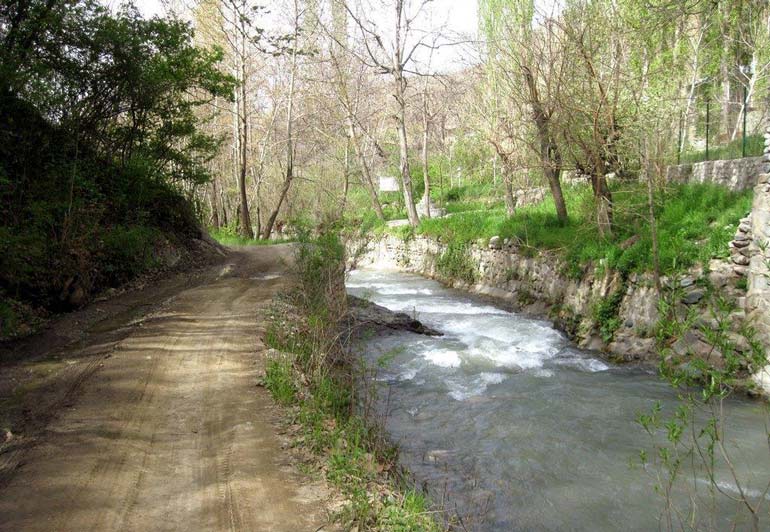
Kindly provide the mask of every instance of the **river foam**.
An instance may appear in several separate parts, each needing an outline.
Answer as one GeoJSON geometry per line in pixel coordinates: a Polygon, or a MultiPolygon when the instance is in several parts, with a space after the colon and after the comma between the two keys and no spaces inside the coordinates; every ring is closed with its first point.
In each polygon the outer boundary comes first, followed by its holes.
{"type": "MultiPolygon", "coordinates": [[[[401,461],[420,483],[435,487],[463,516],[473,518],[483,514],[483,521],[471,529],[487,532],[506,530],[569,530],[598,532],[660,530],[663,502],[657,490],[660,471],[651,465],[639,468],[640,449],[648,456],[658,456],[650,437],[659,445],[667,444],[665,431],[650,436],[637,422],[639,415],[661,405],[662,414],[675,414],[682,403],[667,383],[643,368],[615,366],[575,347],[548,322],[514,314],[421,277],[393,272],[364,271],[351,273],[348,291],[393,310],[408,312],[445,336],[431,337],[398,330],[366,340],[361,346],[365,360],[376,373],[376,409],[386,420],[388,435],[399,445],[401,461]]],[[[710,529],[729,529],[736,513],[734,499],[742,492],[756,504],[768,497],[766,488],[770,478],[765,417],[755,404],[732,400],[725,403],[732,421],[724,435],[741,481],[740,488],[731,480],[730,468],[716,462],[717,491],[704,471],[684,469],[672,496],[677,511],[687,509],[696,486],[701,519],[708,518],[710,529]],[[709,514],[711,492],[721,496],[709,514]]]]}
{"type": "MultiPolygon", "coordinates": [[[[486,393],[490,387],[503,381],[509,373],[530,372],[541,379],[554,375],[545,366],[550,365],[567,366],[579,371],[593,372],[605,370],[609,367],[598,359],[588,358],[580,352],[567,349],[568,343],[565,337],[544,321],[522,317],[488,304],[468,299],[455,298],[444,289],[423,286],[430,281],[415,277],[408,277],[400,283],[383,281],[384,273],[375,271],[356,271],[349,274],[347,287],[352,294],[366,298],[393,311],[406,312],[444,333],[444,337],[415,339],[408,347],[410,356],[408,361],[390,368],[396,380],[412,380],[422,373],[430,373],[429,366],[444,370],[441,380],[448,397],[460,401],[486,393]]],[[[382,342],[383,352],[392,352],[400,348],[386,340],[382,342]]]]}

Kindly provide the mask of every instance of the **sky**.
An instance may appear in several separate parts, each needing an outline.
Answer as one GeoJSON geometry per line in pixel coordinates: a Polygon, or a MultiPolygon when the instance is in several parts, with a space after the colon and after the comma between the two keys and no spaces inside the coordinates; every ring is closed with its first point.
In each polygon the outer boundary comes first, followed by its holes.
{"type": "MultiPolygon", "coordinates": [[[[457,32],[474,34],[477,26],[477,0],[435,0],[435,11],[446,13],[451,29],[457,32]]],[[[135,0],[136,5],[145,16],[151,16],[163,13],[163,7],[160,0],[135,0]]],[[[114,0],[110,0],[109,4],[115,3],[114,0]]]]}
{"type": "MultiPolygon", "coordinates": [[[[433,0],[428,27],[434,29],[443,27],[450,40],[472,40],[478,38],[478,0],[433,0]]],[[[431,69],[440,72],[456,71],[476,62],[477,58],[469,46],[449,46],[442,48],[435,52],[431,60],[431,69]]],[[[161,0],[133,0],[144,16],[162,15],[165,11],[161,0]]],[[[560,0],[535,0],[537,10],[541,12],[553,12],[560,0]]],[[[102,0],[109,5],[118,5],[121,0],[102,0]]],[[[421,57],[424,63],[427,58],[421,57]]],[[[271,4],[270,0],[264,3],[271,4]]]]}
{"type": "MultiPolygon", "coordinates": [[[[478,0],[434,0],[432,4],[429,27],[438,28],[444,26],[447,34],[451,36],[450,39],[475,39],[477,35],[478,24],[477,19],[477,10],[478,0]]],[[[450,46],[435,52],[432,61],[432,68],[442,71],[454,70],[462,67],[472,60],[467,48],[459,46],[450,46]]],[[[162,15],[165,11],[161,0],[134,0],[136,5],[144,16],[162,15]]],[[[109,5],[113,6],[119,4],[121,0],[103,0],[109,5]]],[[[270,4],[269,0],[265,3],[270,4]]]]}

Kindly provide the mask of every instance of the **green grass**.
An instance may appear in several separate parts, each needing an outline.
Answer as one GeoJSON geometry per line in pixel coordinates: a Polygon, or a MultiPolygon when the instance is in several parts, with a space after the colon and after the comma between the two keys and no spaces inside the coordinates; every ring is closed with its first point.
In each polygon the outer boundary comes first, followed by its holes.
{"type": "Polygon", "coordinates": [[[344,349],[339,336],[344,309],[339,306],[339,293],[329,287],[343,290],[344,268],[344,249],[338,236],[332,231],[315,238],[300,230],[296,269],[298,285],[292,295],[282,297],[268,313],[270,317],[265,336],[265,344],[275,350],[267,362],[264,384],[278,403],[292,406],[303,434],[299,441],[317,456],[328,481],[344,494],[349,502],[337,517],[348,529],[429,532],[441,530],[431,511],[425,497],[407,485],[402,477],[384,471],[396,471],[396,449],[385,440],[380,426],[363,416],[374,400],[366,385],[366,373],[344,349]]]}
{"type": "MultiPolygon", "coordinates": [[[[441,238],[442,242],[460,245],[497,236],[514,240],[523,253],[550,250],[561,254],[567,261],[571,273],[577,277],[586,266],[601,262],[606,266],[623,272],[650,271],[653,265],[651,232],[647,217],[646,188],[639,184],[622,183],[613,185],[615,208],[615,225],[613,239],[600,239],[593,217],[593,198],[589,186],[564,188],[570,220],[564,225],[556,217],[553,202],[549,197],[542,203],[519,208],[513,217],[508,217],[503,208],[461,213],[448,218],[423,220],[416,230],[417,234],[441,238]],[[626,242],[632,237],[638,238],[634,243],[626,242]]],[[[729,243],[738,222],[751,208],[752,192],[735,193],[718,186],[697,184],[675,186],[656,196],[661,267],[663,273],[672,273],[715,257],[727,257],[729,243]]]]}
{"type": "Polygon", "coordinates": [[[256,246],[273,245],[293,242],[295,239],[271,239],[267,240],[263,239],[251,239],[240,236],[234,230],[227,228],[222,228],[210,231],[210,236],[222,245],[229,246],[256,246]]]}
{"type": "Polygon", "coordinates": [[[298,408],[297,419],[302,427],[304,444],[323,459],[327,480],[343,492],[350,502],[336,518],[347,524],[357,523],[360,528],[367,529],[410,532],[428,532],[441,530],[429,509],[429,503],[425,496],[411,488],[382,490],[372,487],[382,483],[381,473],[384,466],[393,467],[397,451],[393,447],[382,448],[376,430],[353,411],[350,379],[331,373],[317,374],[311,378],[306,391],[300,394],[296,382],[309,381],[302,378],[300,367],[313,357],[306,350],[317,342],[312,329],[290,330],[274,321],[266,337],[266,344],[275,349],[296,348],[296,353],[288,353],[269,360],[266,369],[265,385],[276,401],[284,405],[293,405],[298,408]]]}
{"type": "Polygon", "coordinates": [[[436,266],[440,274],[450,278],[459,279],[470,284],[475,283],[478,273],[478,266],[473,260],[470,254],[467,244],[451,242],[442,254],[437,260],[436,266]]]}
{"type": "MultiPolygon", "coordinates": [[[[708,156],[708,160],[726,160],[742,158],[742,139],[737,139],[726,145],[710,147],[708,156]]],[[[746,137],[746,157],[757,157],[763,155],[764,143],[764,139],[762,135],[752,135],[746,137]]],[[[700,151],[686,151],[681,154],[680,159],[681,164],[688,164],[707,161],[705,149],[700,151]]]]}

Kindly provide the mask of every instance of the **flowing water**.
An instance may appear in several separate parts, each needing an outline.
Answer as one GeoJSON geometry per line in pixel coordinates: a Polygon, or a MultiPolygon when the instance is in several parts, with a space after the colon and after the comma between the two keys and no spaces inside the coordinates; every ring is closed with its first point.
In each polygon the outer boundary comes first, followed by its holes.
{"type": "MultiPolygon", "coordinates": [[[[415,275],[380,271],[353,271],[348,278],[348,291],[392,310],[406,312],[445,334],[439,338],[400,332],[368,340],[363,349],[366,358],[378,371],[380,410],[388,412],[387,431],[401,449],[401,461],[436,494],[446,492],[450,508],[456,509],[472,529],[488,531],[529,530],[655,530],[666,526],[659,521],[665,500],[655,492],[657,468],[640,466],[639,450],[655,453],[653,441],[636,421],[639,413],[649,413],[657,401],[671,415],[679,403],[672,389],[651,371],[629,366],[615,366],[575,347],[548,322],[517,315],[415,275]]],[[[732,399],[727,406],[729,423],[727,437],[734,464],[752,502],[764,501],[763,514],[768,517],[769,496],[763,494],[770,477],[770,464],[764,407],[758,402],[732,399]]],[[[702,474],[688,476],[672,497],[678,509],[688,510],[688,494],[701,497],[696,515],[701,526],[721,530],[734,520],[739,505],[722,496],[710,510],[709,483],[702,474]]],[[[723,492],[736,497],[738,487],[724,467],[718,467],[717,480],[723,492]]],[[[737,529],[748,527],[744,519],[737,529]]]]}

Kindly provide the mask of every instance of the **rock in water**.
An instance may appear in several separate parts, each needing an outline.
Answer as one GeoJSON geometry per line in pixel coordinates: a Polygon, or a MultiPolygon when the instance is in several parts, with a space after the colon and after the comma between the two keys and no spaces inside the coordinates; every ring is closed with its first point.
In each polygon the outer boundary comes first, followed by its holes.
{"type": "Polygon", "coordinates": [[[397,313],[369,301],[348,295],[349,318],[348,322],[354,329],[380,329],[403,330],[430,336],[443,336],[443,333],[430,328],[406,313],[397,313]]]}

